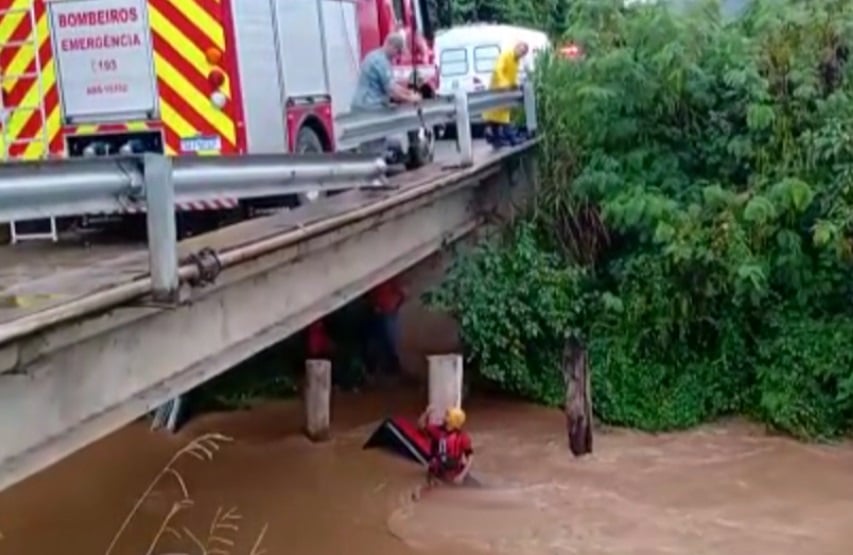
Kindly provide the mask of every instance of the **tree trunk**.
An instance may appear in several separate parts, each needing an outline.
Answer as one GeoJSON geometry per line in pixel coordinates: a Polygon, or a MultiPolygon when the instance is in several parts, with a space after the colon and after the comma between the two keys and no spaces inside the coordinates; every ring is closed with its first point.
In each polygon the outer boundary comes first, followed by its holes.
{"type": "Polygon", "coordinates": [[[581,456],[592,452],[593,439],[592,434],[593,417],[589,369],[587,351],[584,345],[576,338],[572,336],[567,338],[564,348],[562,360],[562,370],[566,385],[565,408],[567,431],[570,451],[576,456],[581,456]]]}

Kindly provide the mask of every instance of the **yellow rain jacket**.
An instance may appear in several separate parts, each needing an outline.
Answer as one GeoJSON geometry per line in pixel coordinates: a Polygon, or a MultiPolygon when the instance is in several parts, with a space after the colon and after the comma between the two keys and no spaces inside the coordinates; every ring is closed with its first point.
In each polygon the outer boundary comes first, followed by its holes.
{"type": "MultiPolygon", "coordinates": [[[[490,90],[510,88],[518,86],[518,78],[519,62],[516,58],[514,48],[510,47],[502,52],[497,59],[492,73],[490,85],[490,90]]],[[[500,124],[509,124],[511,120],[511,113],[509,108],[500,108],[483,113],[483,117],[486,122],[500,124]]]]}

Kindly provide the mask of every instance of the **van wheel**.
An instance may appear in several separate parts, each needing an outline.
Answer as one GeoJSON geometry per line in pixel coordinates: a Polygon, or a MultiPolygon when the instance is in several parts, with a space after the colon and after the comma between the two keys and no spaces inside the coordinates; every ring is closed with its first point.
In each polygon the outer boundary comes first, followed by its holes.
{"type": "MultiPolygon", "coordinates": [[[[298,132],[296,142],[296,154],[311,154],[324,152],[323,144],[318,134],[311,128],[307,126],[303,126],[298,132]]],[[[326,195],[320,191],[313,191],[299,194],[299,204],[301,205],[315,202],[326,195]]]]}

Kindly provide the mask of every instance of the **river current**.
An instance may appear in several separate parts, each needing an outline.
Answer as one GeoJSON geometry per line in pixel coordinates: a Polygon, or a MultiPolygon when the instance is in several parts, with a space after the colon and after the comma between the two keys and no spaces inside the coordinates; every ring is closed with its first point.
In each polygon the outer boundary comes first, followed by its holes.
{"type": "Polygon", "coordinates": [[[19,555],[92,554],[242,554],[385,555],[416,554],[464,555],[489,552],[508,555],[577,554],[589,555],[700,554],[738,555],[773,554],[847,555],[853,551],[853,449],[850,445],[814,446],[767,435],[762,428],[740,422],[726,422],[683,433],[650,435],[620,430],[598,430],[594,455],[577,460],[568,453],[561,413],[505,400],[474,400],[469,409],[470,430],[475,442],[477,475],[484,488],[431,490],[415,501],[412,494],[424,480],[418,465],[382,450],[361,448],[382,417],[391,414],[417,415],[424,394],[413,390],[366,394],[336,394],[334,406],[334,440],[312,445],[299,434],[301,416],[298,402],[273,403],[248,411],[205,415],[174,436],[150,432],[144,422],[135,423],[0,495],[0,554],[19,555]]]}

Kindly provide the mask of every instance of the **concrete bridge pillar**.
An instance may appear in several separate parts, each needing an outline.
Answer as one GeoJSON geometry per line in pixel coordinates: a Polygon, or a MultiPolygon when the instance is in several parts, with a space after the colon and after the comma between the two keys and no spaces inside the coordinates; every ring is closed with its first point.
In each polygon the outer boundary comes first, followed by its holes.
{"type": "Polygon", "coordinates": [[[306,384],[304,396],[306,422],[305,427],[306,436],[313,441],[324,441],[329,439],[332,372],[332,361],[320,359],[307,359],[306,364],[306,384]]]}
{"type": "Polygon", "coordinates": [[[461,407],[462,399],[463,373],[463,357],[459,353],[428,356],[429,372],[428,380],[429,404],[434,410],[431,416],[432,424],[440,424],[447,410],[452,407],[461,407]]]}

